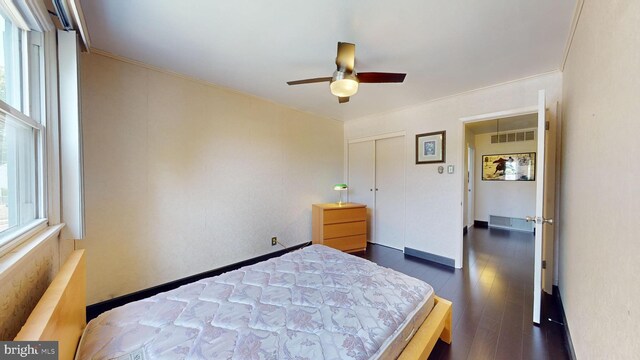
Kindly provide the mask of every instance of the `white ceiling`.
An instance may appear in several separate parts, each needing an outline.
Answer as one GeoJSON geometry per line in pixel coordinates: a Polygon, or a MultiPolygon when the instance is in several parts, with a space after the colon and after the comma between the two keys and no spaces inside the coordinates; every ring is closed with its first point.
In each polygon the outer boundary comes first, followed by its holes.
{"type": "Polygon", "coordinates": [[[335,119],[347,120],[375,113],[383,112],[490,85],[559,69],[568,37],[576,0],[489,0],[475,1],[453,0],[359,0],[355,1],[335,0],[311,1],[289,0],[274,1],[242,0],[178,0],[81,0],[94,48],[231,88],[295,108],[335,119]],[[346,104],[339,104],[329,91],[328,83],[288,86],[285,81],[315,77],[331,76],[334,69],[337,41],[356,43],[356,71],[407,72],[404,84],[362,84],[358,93],[346,104]]]}
{"type": "Polygon", "coordinates": [[[537,113],[532,114],[522,115],[513,117],[469,123],[465,125],[473,134],[481,134],[512,131],[515,130],[537,128],[537,113]]]}

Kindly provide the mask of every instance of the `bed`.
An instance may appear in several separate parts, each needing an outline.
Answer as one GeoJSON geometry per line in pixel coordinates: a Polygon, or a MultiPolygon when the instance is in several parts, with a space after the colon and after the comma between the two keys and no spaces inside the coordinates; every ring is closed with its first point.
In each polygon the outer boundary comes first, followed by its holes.
{"type": "Polygon", "coordinates": [[[312,245],[269,260],[183,286],[173,290],[105,312],[85,326],[85,266],[83,249],[74,252],[49,287],[15,340],[59,340],[60,359],[134,359],[185,358],[274,359],[299,358],[322,359],[426,359],[439,338],[451,344],[451,302],[436,296],[428,284],[360,258],[320,245],[312,245]]]}

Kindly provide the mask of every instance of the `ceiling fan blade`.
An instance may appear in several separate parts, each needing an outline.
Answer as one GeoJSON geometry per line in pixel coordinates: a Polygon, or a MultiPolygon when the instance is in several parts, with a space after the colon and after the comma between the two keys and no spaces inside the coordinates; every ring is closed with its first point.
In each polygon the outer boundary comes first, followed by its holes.
{"type": "Polygon", "coordinates": [[[296,85],[314,83],[331,81],[333,77],[323,77],[319,78],[316,78],[300,80],[292,81],[287,82],[288,85],[296,85]]]}
{"type": "Polygon", "coordinates": [[[338,71],[353,72],[355,64],[355,44],[343,42],[338,42],[337,55],[336,59],[336,63],[338,71]]]}
{"type": "Polygon", "coordinates": [[[357,77],[360,83],[400,83],[404,81],[406,74],[404,73],[395,73],[373,72],[365,72],[361,73],[357,73],[357,77]]]}
{"type": "Polygon", "coordinates": [[[349,102],[350,98],[351,97],[339,97],[338,99],[340,104],[349,102]]]}

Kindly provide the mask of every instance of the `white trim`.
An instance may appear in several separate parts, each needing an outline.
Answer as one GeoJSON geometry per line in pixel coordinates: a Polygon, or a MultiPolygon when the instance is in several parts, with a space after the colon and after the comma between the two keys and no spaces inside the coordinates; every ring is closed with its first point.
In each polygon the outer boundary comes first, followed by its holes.
{"type": "Polygon", "coordinates": [[[76,24],[76,29],[79,33],[82,40],[82,43],[87,52],[90,52],[91,47],[91,43],[88,29],[84,16],[81,5],[79,0],[67,0],[72,13],[73,20],[76,24]]]}
{"type": "Polygon", "coordinates": [[[359,138],[349,139],[347,140],[347,144],[357,143],[362,142],[370,141],[396,137],[405,136],[406,136],[406,131],[399,131],[397,132],[387,133],[359,138]]]}
{"type": "Polygon", "coordinates": [[[64,224],[59,224],[54,226],[44,226],[41,230],[24,241],[18,246],[11,251],[5,254],[0,257],[0,281],[2,281],[20,262],[24,257],[38,248],[48,240],[58,235],[64,226],[64,224]]]}
{"type": "Polygon", "coordinates": [[[477,92],[489,89],[500,87],[511,84],[557,73],[561,73],[560,69],[556,69],[551,71],[524,77],[490,85],[456,93],[436,98],[431,99],[417,103],[377,113],[360,116],[356,118],[345,120],[345,122],[350,121],[355,121],[372,117],[379,117],[388,114],[403,111],[409,109],[452,98],[463,96],[477,92]]]}
{"type": "Polygon", "coordinates": [[[66,226],[62,233],[62,238],[78,240],[83,238],[85,230],[84,221],[83,167],[82,124],[80,120],[81,108],[80,90],[79,57],[77,35],[75,31],[66,31],[58,30],[58,88],[60,132],[60,171],[62,179],[61,186],[61,214],[66,226]]]}
{"type": "Polygon", "coordinates": [[[577,27],[582,11],[584,3],[584,0],[578,0],[576,4],[569,34],[565,48],[562,61],[560,67],[560,71],[564,71],[566,64],[571,48],[577,27]]]}
{"type": "Polygon", "coordinates": [[[46,227],[47,219],[35,219],[30,223],[20,228],[15,231],[4,234],[0,237],[0,243],[7,242],[0,246],[0,257],[9,252],[13,249],[18,246],[23,242],[28,239],[41,230],[46,227]]]}
{"type": "Polygon", "coordinates": [[[20,11],[16,6],[11,0],[0,0],[0,9],[4,10],[5,15],[9,17],[12,23],[16,25],[17,27],[27,31],[31,30],[25,20],[20,11]]]}
{"type": "Polygon", "coordinates": [[[31,69],[29,65],[31,61],[30,48],[31,43],[29,33],[30,32],[24,31],[19,34],[21,38],[21,64],[20,64],[22,73],[21,78],[22,96],[22,100],[21,104],[22,112],[32,119],[31,103],[32,101],[31,94],[31,69]]]}
{"type": "Polygon", "coordinates": [[[530,114],[537,113],[538,109],[538,106],[530,106],[521,108],[509,110],[470,116],[460,118],[460,121],[464,123],[476,122],[489,120],[506,118],[524,115],[530,114]]]}
{"type": "Polygon", "coordinates": [[[45,32],[54,30],[55,26],[52,21],[43,0],[24,0],[23,2],[19,2],[15,5],[21,9],[26,21],[32,29],[41,32],[45,32]]]}
{"type": "Polygon", "coordinates": [[[540,325],[541,314],[542,290],[542,260],[544,256],[543,252],[543,237],[544,233],[543,229],[544,223],[544,190],[545,184],[546,150],[545,145],[546,133],[545,129],[546,119],[546,95],[545,90],[538,91],[538,125],[537,142],[536,167],[536,198],[535,217],[541,221],[536,221],[535,225],[534,260],[534,275],[533,322],[540,325]]]}
{"type": "Polygon", "coordinates": [[[45,109],[45,117],[43,121],[46,125],[46,141],[47,171],[45,180],[47,184],[47,196],[46,194],[47,206],[46,212],[51,225],[59,224],[61,220],[60,151],[58,94],[57,63],[57,41],[55,32],[49,32],[44,34],[44,49],[43,54],[45,58],[45,82],[44,80],[46,102],[45,109]]]}
{"type": "Polygon", "coordinates": [[[0,101],[0,111],[11,116],[26,125],[32,128],[40,130],[42,126],[38,122],[1,100],[0,101]]]}
{"type": "Polygon", "coordinates": [[[35,31],[27,33],[27,47],[26,52],[28,59],[27,71],[28,77],[28,90],[25,94],[25,98],[29,98],[29,116],[34,119],[38,119],[40,125],[38,130],[35,134],[36,153],[37,157],[36,161],[37,165],[36,178],[37,218],[46,218],[47,186],[46,176],[47,172],[47,139],[46,128],[44,119],[46,115],[45,68],[45,59],[43,42],[45,34],[35,31]],[[37,57],[33,56],[35,46],[38,51],[37,57]]]}
{"type": "MultiPolygon", "coordinates": [[[[562,145],[562,113],[560,104],[557,100],[555,103],[555,139],[552,140],[555,141],[555,189],[554,220],[555,224],[561,224],[562,222],[561,218],[560,203],[562,187],[561,178],[562,180],[562,145]]],[[[553,276],[552,285],[559,286],[559,276],[560,232],[560,226],[556,225],[554,228],[554,237],[553,276]]]]}

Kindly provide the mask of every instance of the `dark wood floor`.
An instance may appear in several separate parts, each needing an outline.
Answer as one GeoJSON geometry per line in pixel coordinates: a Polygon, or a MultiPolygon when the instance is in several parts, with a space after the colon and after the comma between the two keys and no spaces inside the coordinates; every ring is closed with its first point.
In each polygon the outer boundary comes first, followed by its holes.
{"type": "Polygon", "coordinates": [[[464,238],[464,258],[463,269],[452,269],[404,255],[401,251],[374,244],[370,245],[366,252],[358,255],[382,265],[421,279],[430,284],[438,295],[453,302],[453,343],[449,345],[439,341],[428,359],[568,359],[562,325],[549,320],[562,321],[558,305],[551,295],[544,295],[541,326],[534,326],[532,322],[533,260],[533,235],[521,232],[472,228],[464,238]]]}

